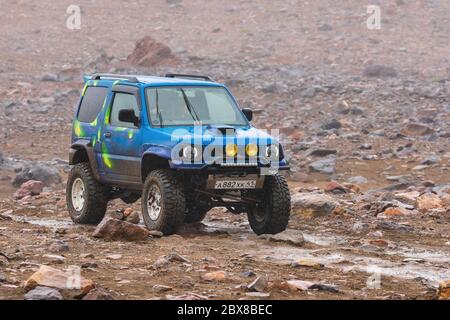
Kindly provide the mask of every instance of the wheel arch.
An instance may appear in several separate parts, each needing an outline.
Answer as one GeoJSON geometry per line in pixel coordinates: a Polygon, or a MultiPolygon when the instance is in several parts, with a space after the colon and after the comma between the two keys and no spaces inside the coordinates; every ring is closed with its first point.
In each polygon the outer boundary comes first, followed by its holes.
{"type": "Polygon", "coordinates": [[[95,178],[99,181],[100,177],[94,151],[91,142],[88,140],[79,140],[71,145],[69,152],[69,165],[74,165],[79,163],[88,162],[95,178]]]}
{"type": "Polygon", "coordinates": [[[163,147],[151,147],[144,153],[141,162],[141,178],[142,182],[144,182],[149,173],[157,169],[170,169],[170,149],[163,147]]]}

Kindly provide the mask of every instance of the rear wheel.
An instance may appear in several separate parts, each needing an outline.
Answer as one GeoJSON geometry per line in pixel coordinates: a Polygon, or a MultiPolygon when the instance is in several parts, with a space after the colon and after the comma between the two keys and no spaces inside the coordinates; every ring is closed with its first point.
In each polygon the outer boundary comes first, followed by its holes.
{"type": "Polygon", "coordinates": [[[144,222],[148,229],[160,231],[167,235],[175,233],[183,223],[185,218],[185,198],[183,185],[172,171],[165,169],[160,169],[151,172],[147,177],[144,186],[142,196],[142,210],[144,222]]]}
{"type": "Polygon", "coordinates": [[[72,168],[69,174],[66,190],[66,201],[70,217],[75,223],[84,224],[98,224],[103,218],[106,212],[108,201],[108,192],[107,188],[99,183],[95,178],[88,163],[79,163],[72,168]]]}
{"type": "Polygon", "coordinates": [[[264,188],[258,197],[263,201],[255,207],[250,208],[247,214],[250,226],[256,234],[275,234],[284,231],[288,225],[290,214],[291,205],[290,202],[290,195],[287,183],[284,177],[277,175],[266,177],[264,188]]]}

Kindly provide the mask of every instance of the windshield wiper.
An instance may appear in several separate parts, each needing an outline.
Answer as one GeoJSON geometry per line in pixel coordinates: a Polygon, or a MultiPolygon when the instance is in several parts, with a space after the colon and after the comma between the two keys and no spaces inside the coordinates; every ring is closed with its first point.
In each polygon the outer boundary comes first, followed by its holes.
{"type": "Polygon", "coordinates": [[[198,115],[192,105],[187,96],[185,92],[182,88],[180,88],[181,92],[182,92],[185,103],[187,108],[194,120],[195,120],[198,122],[200,122],[200,119],[198,115]]]}
{"type": "Polygon", "coordinates": [[[159,96],[157,88],[156,90],[156,109],[157,115],[159,119],[160,123],[160,126],[163,127],[163,122],[161,113],[159,109],[159,96]]]}

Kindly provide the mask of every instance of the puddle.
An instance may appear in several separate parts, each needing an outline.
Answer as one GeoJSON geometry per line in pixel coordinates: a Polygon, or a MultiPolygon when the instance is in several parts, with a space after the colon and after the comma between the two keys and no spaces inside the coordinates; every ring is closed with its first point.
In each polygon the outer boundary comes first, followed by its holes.
{"type": "Polygon", "coordinates": [[[54,229],[72,228],[76,225],[71,221],[73,220],[67,219],[60,220],[41,218],[32,218],[24,216],[20,216],[12,214],[8,214],[4,216],[8,216],[9,217],[13,220],[17,222],[23,222],[31,224],[49,228],[54,229]]]}
{"type": "Polygon", "coordinates": [[[263,260],[281,264],[290,264],[301,259],[311,259],[327,266],[331,268],[335,268],[347,272],[353,270],[365,272],[371,274],[379,273],[381,275],[405,278],[421,278],[425,279],[431,284],[436,286],[439,282],[450,279],[450,256],[442,252],[425,252],[414,254],[404,254],[401,252],[390,252],[389,254],[400,256],[411,259],[412,261],[403,262],[396,262],[383,259],[366,256],[340,252],[326,253],[323,249],[316,250],[291,247],[284,247],[280,246],[276,247],[263,246],[250,253],[256,257],[263,260]],[[423,262],[413,261],[420,258],[423,262]]]}
{"type": "MultiPolygon", "coordinates": [[[[348,272],[354,270],[368,273],[369,275],[376,274],[411,279],[422,278],[428,281],[430,285],[436,286],[439,282],[450,279],[450,253],[430,249],[423,247],[400,247],[396,250],[388,250],[382,253],[389,256],[405,258],[401,261],[394,261],[370,256],[374,252],[367,250],[367,256],[363,254],[359,255],[347,252],[342,252],[349,240],[344,236],[321,234],[313,234],[302,231],[305,241],[324,247],[319,249],[308,249],[279,244],[272,246],[258,244],[256,251],[254,245],[248,246],[244,243],[240,243],[246,245],[248,253],[258,259],[280,264],[290,264],[301,259],[312,259],[329,267],[348,272]]],[[[230,234],[243,233],[251,233],[250,227],[243,225],[233,226],[226,222],[218,221],[207,221],[204,228],[210,232],[226,232],[230,234]]]]}

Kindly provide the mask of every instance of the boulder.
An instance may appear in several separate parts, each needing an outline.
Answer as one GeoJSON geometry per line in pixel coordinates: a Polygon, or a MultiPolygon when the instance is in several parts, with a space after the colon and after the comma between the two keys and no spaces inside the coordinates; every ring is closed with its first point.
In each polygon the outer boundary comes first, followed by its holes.
{"type": "Polygon", "coordinates": [[[443,207],[443,203],[439,196],[435,194],[431,193],[426,193],[417,198],[417,207],[422,211],[426,211],[432,209],[438,209],[443,207]]]}
{"type": "Polygon", "coordinates": [[[44,183],[40,181],[33,180],[29,180],[29,181],[23,183],[18,190],[14,193],[13,197],[16,199],[21,199],[27,196],[33,196],[38,195],[42,192],[44,187],[44,183]]]}
{"type": "Polygon", "coordinates": [[[128,56],[127,60],[129,63],[141,66],[154,66],[164,64],[174,59],[175,59],[174,55],[169,47],[157,41],[149,36],[147,36],[137,41],[134,49],[132,53],[128,56]]]}
{"type": "Polygon", "coordinates": [[[38,286],[25,294],[24,297],[25,300],[64,300],[63,296],[61,294],[58,290],[52,288],[46,287],[38,286]]]}
{"type": "Polygon", "coordinates": [[[250,291],[264,292],[267,288],[268,286],[268,282],[266,276],[262,275],[262,276],[257,277],[254,281],[247,286],[247,289],[250,291]]]}
{"type": "Polygon", "coordinates": [[[207,281],[221,281],[219,282],[225,281],[227,277],[227,273],[224,271],[214,271],[212,272],[211,272],[204,274],[202,278],[207,281]]]}
{"type": "Polygon", "coordinates": [[[336,157],[331,156],[331,157],[324,158],[313,162],[309,164],[309,170],[312,172],[317,172],[325,174],[332,174],[336,172],[336,157]]]}
{"type": "Polygon", "coordinates": [[[322,124],[320,128],[324,130],[340,129],[342,126],[342,124],[336,119],[332,119],[328,121],[327,121],[322,124]]]}
{"type": "Polygon", "coordinates": [[[344,194],[350,192],[350,190],[346,187],[342,185],[335,181],[328,182],[324,189],[325,192],[339,194],[344,194]]]}
{"type": "Polygon", "coordinates": [[[97,227],[92,235],[97,238],[102,238],[106,240],[121,241],[145,241],[151,236],[149,230],[140,226],[134,224],[109,217],[105,217],[97,227]]]}
{"type": "Polygon", "coordinates": [[[114,300],[114,298],[112,296],[112,295],[105,291],[100,289],[94,289],[92,290],[81,299],[84,300],[114,300]]]}
{"type": "Polygon", "coordinates": [[[302,214],[310,216],[325,216],[331,214],[340,204],[333,198],[327,195],[323,194],[298,193],[291,196],[291,200],[293,211],[296,213],[302,214]]]}
{"type": "Polygon", "coordinates": [[[24,286],[26,290],[31,290],[39,286],[49,287],[61,290],[66,290],[71,292],[76,298],[82,297],[95,287],[95,285],[93,281],[82,277],[78,274],[69,270],[67,272],[44,265],[41,265],[38,271],[35,272],[31,277],[27,279],[24,286]]]}
{"type": "Polygon", "coordinates": [[[338,153],[336,149],[324,149],[318,148],[320,149],[314,149],[309,152],[310,157],[311,156],[320,157],[324,157],[338,153]]]}
{"type": "Polygon", "coordinates": [[[33,164],[29,164],[24,167],[21,172],[17,174],[12,183],[16,187],[20,186],[27,181],[34,180],[43,182],[45,186],[49,186],[53,184],[61,183],[61,178],[58,170],[53,166],[44,165],[44,164],[35,163],[33,164]]]}
{"type": "Polygon", "coordinates": [[[288,229],[280,233],[274,235],[270,234],[264,234],[260,236],[260,238],[275,242],[282,242],[295,246],[302,246],[305,244],[305,240],[302,233],[300,231],[291,229],[288,229]]]}
{"type": "Polygon", "coordinates": [[[403,135],[408,136],[423,136],[433,134],[434,130],[427,126],[419,123],[410,123],[404,127],[401,132],[403,135]]]}

